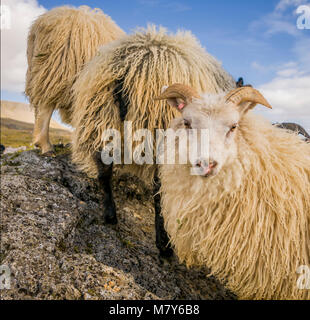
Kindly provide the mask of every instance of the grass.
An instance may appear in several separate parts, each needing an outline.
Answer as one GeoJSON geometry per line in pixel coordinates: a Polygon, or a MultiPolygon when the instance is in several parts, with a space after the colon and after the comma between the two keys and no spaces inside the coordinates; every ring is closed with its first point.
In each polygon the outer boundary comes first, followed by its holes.
{"type": "MultiPolygon", "coordinates": [[[[11,147],[15,148],[23,146],[30,148],[32,144],[32,140],[33,124],[23,122],[5,118],[1,118],[1,143],[6,147],[11,147]]],[[[52,144],[56,144],[61,143],[65,144],[71,141],[71,134],[69,131],[58,129],[50,128],[50,139],[52,144]]]]}

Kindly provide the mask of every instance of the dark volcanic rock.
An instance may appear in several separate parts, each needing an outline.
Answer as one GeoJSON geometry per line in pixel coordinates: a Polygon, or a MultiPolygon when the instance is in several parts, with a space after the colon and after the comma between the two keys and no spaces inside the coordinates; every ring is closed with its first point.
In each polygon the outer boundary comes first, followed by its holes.
{"type": "Polygon", "coordinates": [[[70,162],[70,156],[66,149],[58,149],[58,154],[55,158],[40,156],[36,150],[2,156],[1,162],[1,240],[0,265],[9,265],[11,272],[11,289],[0,290],[1,299],[230,299],[234,297],[214,278],[206,278],[206,270],[187,270],[184,265],[180,265],[175,257],[168,260],[160,260],[155,244],[153,200],[150,190],[137,178],[127,175],[115,175],[113,182],[115,199],[118,211],[119,222],[117,226],[104,225],[101,215],[100,196],[97,182],[78,171],[70,162]]]}

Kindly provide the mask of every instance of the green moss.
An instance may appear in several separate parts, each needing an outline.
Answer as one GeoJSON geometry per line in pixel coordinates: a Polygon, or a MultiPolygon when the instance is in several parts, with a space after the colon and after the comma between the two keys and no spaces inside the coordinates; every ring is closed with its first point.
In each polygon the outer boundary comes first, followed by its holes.
{"type": "Polygon", "coordinates": [[[11,156],[10,157],[10,161],[12,161],[16,159],[24,150],[21,150],[17,151],[11,156]]]}
{"type": "Polygon", "coordinates": [[[0,253],[0,265],[1,265],[5,257],[5,254],[1,252],[0,253]]]}
{"type": "Polygon", "coordinates": [[[70,148],[58,145],[55,145],[54,147],[54,151],[56,156],[61,155],[69,154],[70,152],[70,148]]]}
{"type": "Polygon", "coordinates": [[[65,252],[67,248],[65,243],[64,240],[61,240],[59,241],[57,246],[60,251],[65,252]]]}
{"type": "Polygon", "coordinates": [[[93,254],[93,247],[91,243],[87,243],[86,252],[88,254],[93,254]]]}
{"type": "Polygon", "coordinates": [[[74,246],[73,251],[76,253],[80,253],[80,251],[78,247],[76,246],[74,246]]]}
{"type": "Polygon", "coordinates": [[[55,183],[55,181],[53,179],[45,177],[43,177],[40,179],[49,183],[55,183]]]}
{"type": "Polygon", "coordinates": [[[130,240],[124,239],[120,239],[123,245],[128,248],[133,248],[134,246],[134,245],[130,240]]]}
{"type": "Polygon", "coordinates": [[[23,173],[23,169],[16,167],[15,168],[15,174],[17,175],[21,175],[23,173]]]}
{"type": "Polygon", "coordinates": [[[92,296],[96,296],[96,292],[94,290],[90,289],[88,289],[87,293],[88,291],[88,295],[89,294],[92,296]]]}
{"type": "Polygon", "coordinates": [[[21,163],[17,161],[18,162],[14,162],[9,160],[10,161],[3,161],[1,165],[4,166],[8,166],[13,167],[22,165],[21,164],[21,163]]]}
{"type": "Polygon", "coordinates": [[[53,237],[55,235],[51,232],[47,232],[49,233],[47,234],[49,237],[53,237]]]}

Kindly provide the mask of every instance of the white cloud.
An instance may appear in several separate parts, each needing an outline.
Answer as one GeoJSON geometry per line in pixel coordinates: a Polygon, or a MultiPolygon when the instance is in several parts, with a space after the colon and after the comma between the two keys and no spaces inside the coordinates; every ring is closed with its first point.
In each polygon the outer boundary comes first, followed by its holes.
{"type": "Polygon", "coordinates": [[[172,2],[170,3],[164,4],[164,7],[172,11],[178,12],[182,12],[191,10],[191,6],[190,8],[189,6],[179,2],[172,2]]]}
{"type": "Polygon", "coordinates": [[[296,10],[299,5],[309,3],[309,0],[280,0],[273,12],[264,16],[253,24],[252,27],[257,28],[262,28],[263,33],[271,37],[275,37],[280,33],[285,33],[292,36],[293,44],[290,53],[294,56],[284,64],[264,65],[256,61],[252,63],[252,68],[261,73],[274,73],[274,78],[266,83],[262,84],[258,88],[268,100],[273,107],[273,110],[269,110],[257,109],[257,112],[262,114],[274,122],[296,122],[304,126],[310,133],[310,39],[306,33],[296,28],[296,10]]]}
{"type": "Polygon", "coordinates": [[[37,16],[43,14],[46,10],[44,7],[40,6],[36,0],[2,0],[0,5],[5,5],[9,7],[11,15],[11,25],[10,29],[1,30],[1,89],[13,92],[23,92],[25,84],[25,76],[27,68],[26,50],[27,46],[27,37],[30,26],[37,16]]]}
{"type": "Polygon", "coordinates": [[[299,32],[296,26],[296,23],[281,11],[276,11],[276,10],[264,16],[259,19],[252,22],[250,26],[250,30],[257,32],[259,32],[263,35],[269,37],[279,33],[283,33],[288,34],[292,36],[297,36],[299,32]],[[260,31],[263,30],[263,32],[260,31]]]}
{"type": "Polygon", "coordinates": [[[182,12],[191,10],[191,7],[182,3],[183,2],[175,1],[169,1],[171,2],[160,0],[139,0],[139,2],[141,5],[145,5],[151,7],[160,7],[168,10],[174,12],[182,12]]]}
{"type": "Polygon", "coordinates": [[[283,33],[290,35],[295,37],[300,36],[301,32],[297,27],[297,9],[300,5],[309,4],[309,0],[280,0],[272,12],[263,16],[259,19],[251,23],[250,29],[254,31],[258,31],[263,30],[263,35],[270,37],[276,34],[283,33]]]}
{"type": "Polygon", "coordinates": [[[271,81],[258,87],[258,88],[273,107],[273,110],[269,111],[260,111],[272,121],[275,122],[296,122],[302,125],[310,132],[310,74],[306,75],[300,76],[298,71],[294,75],[294,69],[288,69],[278,70],[278,76],[271,81]],[[291,70],[290,74],[287,70],[291,70]]]}
{"type": "Polygon", "coordinates": [[[286,68],[288,69],[279,70],[277,73],[277,75],[281,77],[286,77],[284,78],[294,76],[297,74],[301,74],[300,73],[297,69],[291,68],[286,68]]]}
{"type": "Polygon", "coordinates": [[[301,64],[299,62],[295,61],[291,61],[277,67],[275,68],[277,77],[283,78],[294,77],[294,78],[303,76],[308,75],[304,67],[302,71],[300,68],[301,64]]]}
{"type": "MultiPolygon", "coordinates": [[[[309,36],[307,37],[301,37],[296,40],[293,50],[293,53],[296,55],[300,68],[302,68],[302,71],[310,73],[310,38],[309,36]]],[[[310,31],[306,31],[310,33],[310,31]]]]}
{"type": "Polygon", "coordinates": [[[269,66],[263,65],[260,63],[256,61],[254,61],[253,63],[252,61],[251,67],[260,73],[269,73],[273,68],[273,66],[269,66]]]}
{"type": "Polygon", "coordinates": [[[296,7],[303,4],[307,3],[307,0],[281,0],[277,5],[275,9],[277,11],[284,11],[290,7],[294,6],[296,7]]]}
{"type": "Polygon", "coordinates": [[[279,107],[283,110],[291,114],[293,113],[296,114],[305,115],[307,112],[310,117],[310,74],[309,76],[299,77],[278,77],[274,79],[270,82],[263,85],[259,88],[266,97],[275,108],[279,107]]]}
{"type": "Polygon", "coordinates": [[[283,33],[290,35],[293,42],[290,52],[291,55],[290,60],[283,64],[264,64],[254,60],[251,67],[262,74],[268,74],[273,73],[274,77],[269,81],[257,87],[267,99],[273,107],[273,110],[268,110],[257,107],[256,112],[262,114],[273,122],[296,122],[302,125],[310,132],[310,39],[306,33],[296,28],[296,10],[298,6],[309,2],[309,0],[280,0],[272,12],[262,17],[251,25],[252,29],[256,30],[260,29],[260,33],[269,37],[276,37],[278,34],[283,33]]]}
{"type": "Polygon", "coordinates": [[[160,2],[157,0],[139,0],[139,2],[140,4],[153,7],[159,5],[160,2]]]}

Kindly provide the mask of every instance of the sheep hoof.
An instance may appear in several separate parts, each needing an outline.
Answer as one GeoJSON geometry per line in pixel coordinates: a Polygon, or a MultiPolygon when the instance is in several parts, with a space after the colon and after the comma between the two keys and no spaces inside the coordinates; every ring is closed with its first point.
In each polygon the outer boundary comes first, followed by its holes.
{"type": "Polygon", "coordinates": [[[115,206],[108,206],[110,207],[106,207],[104,211],[104,220],[105,224],[115,225],[119,222],[118,221],[116,214],[115,206]]]}
{"type": "Polygon", "coordinates": [[[168,247],[161,249],[159,249],[160,253],[160,257],[163,258],[169,258],[173,256],[173,252],[174,253],[172,248],[168,247]]]}
{"type": "Polygon", "coordinates": [[[48,151],[44,153],[42,153],[42,156],[51,157],[55,157],[56,156],[56,152],[55,154],[54,150],[49,150],[51,151],[48,151]]]}
{"type": "Polygon", "coordinates": [[[106,217],[104,218],[105,224],[116,225],[118,222],[116,215],[115,217],[106,217]]]}

